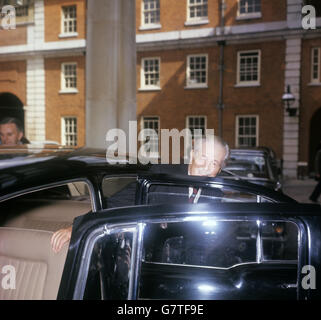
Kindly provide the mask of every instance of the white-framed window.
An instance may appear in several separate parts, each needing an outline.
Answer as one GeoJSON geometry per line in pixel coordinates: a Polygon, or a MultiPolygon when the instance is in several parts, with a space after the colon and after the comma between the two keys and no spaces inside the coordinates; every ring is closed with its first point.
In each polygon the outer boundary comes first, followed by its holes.
{"type": "Polygon", "coordinates": [[[143,58],[141,62],[141,89],[160,89],[160,58],[156,57],[151,57],[153,58],[143,58]]]}
{"type": "Polygon", "coordinates": [[[208,69],[208,55],[206,54],[199,54],[197,55],[191,55],[187,56],[187,72],[186,70],[187,77],[187,81],[186,86],[189,88],[207,87],[208,69]]]}
{"type": "Polygon", "coordinates": [[[238,0],[238,5],[237,18],[241,19],[244,18],[246,19],[251,18],[258,18],[262,16],[261,9],[261,0],[238,0]]]}
{"type": "Polygon", "coordinates": [[[259,85],[260,83],[261,56],[261,50],[256,50],[254,51],[238,51],[237,70],[237,85],[259,85]]]}
{"type": "Polygon", "coordinates": [[[206,0],[187,0],[187,21],[191,22],[204,21],[204,20],[208,22],[208,1],[206,0]]]}
{"type": "Polygon", "coordinates": [[[63,6],[62,9],[61,29],[61,36],[65,36],[63,35],[70,36],[77,35],[77,7],[76,5],[72,5],[70,6],[63,6]]]}
{"type": "Polygon", "coordinates": [[[67,117],[62,117],[61,120],[61,137],[62,145],[69,146],[77,146],[77,119],[78,118],[69,116],[67,117]]]}
{"type": "Polygon", "coordinates": [[[311,49],[311,82],[314,83],[320,83],[320,47],[316,47],[311,49]]]}
{"type": "Polygon", "coordinates": [[[257,115],[237,115],[236,118],[236,147],[255,147],[259,145],[258,136],[259,138],[259,116],[257,115]]]}
{"type": "Polygon", "coordinates": [[[67,63],[62,63],[61,70],[61,92],[67,92],[65,93],[72,92],[78,92],[77,87],[77,63],[75,62],[69,62],[67,63]]]}
{"type": "Polygon", "coordinates": [[[141,29],[158,28],[160,28],[160,0],[142,0],[142,8],[141,13],[142,11],[141,25],[141,29]]]}
{"type": "Polygon", "coordinates": [[[200,130],[203,137],[205,135],[207,127],[207,118],[206,116],[202,116],[194,115],[192,116],[187,116],[186,119],[186,128],[190,129],[193,139],[195,135],[195,133],[194,135],[195,130],[200,130]]]}
{"type": "Polygon", "coordinates": [[[151,130],[143,134],[143,152],[145,156],[149,155],[149,157],[153,157],[158,158],[159,156],[159,148],[160,142],[159,144],[160,124],[160,120],[158,116],[144,116],[141,121],[141,128],[144,129],[151,129],[151,130]],[[146,146],[145,142],[149,142],[149,146],[146,146]]]}

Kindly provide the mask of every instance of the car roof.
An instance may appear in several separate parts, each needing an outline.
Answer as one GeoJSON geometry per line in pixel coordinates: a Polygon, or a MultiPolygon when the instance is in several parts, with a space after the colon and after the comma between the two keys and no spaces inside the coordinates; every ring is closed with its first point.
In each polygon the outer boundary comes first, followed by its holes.
{"type": "Polygon", "coordinates": [[[50,148],[37,148],[24,146],[16,148],[0,148],[0,197],[4,196],[9,193],[14,193],[24,189],[29,188],[56,183],[56,182],[82,178],[108,172],[137,172],[137,170],[145,170],[149,167],[139,164],[129,164],[128,156],[120,157],[120,163],[116,163],[117,157],[106,159],[106,150],[102,149],[86,148],[75,149],[54,147],[50,148]]]}

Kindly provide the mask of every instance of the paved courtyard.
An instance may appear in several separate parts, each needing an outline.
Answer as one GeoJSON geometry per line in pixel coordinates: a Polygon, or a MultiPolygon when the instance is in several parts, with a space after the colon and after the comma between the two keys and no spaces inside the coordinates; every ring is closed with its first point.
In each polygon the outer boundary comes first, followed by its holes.
{"type": "MultiPolygon", "coordinates": [[[[283,192],[289,196],[293,198],[299,202],[308,203],[312,203],[309,199],[309,197],[317,183],[318,182],[312,179],[299,180],[295,179],[290,179],[285,181],[284,182],[283,192]]],[[[318,200],[320,204],[321,198],[321,197],[320,196],[318,200]]]]}

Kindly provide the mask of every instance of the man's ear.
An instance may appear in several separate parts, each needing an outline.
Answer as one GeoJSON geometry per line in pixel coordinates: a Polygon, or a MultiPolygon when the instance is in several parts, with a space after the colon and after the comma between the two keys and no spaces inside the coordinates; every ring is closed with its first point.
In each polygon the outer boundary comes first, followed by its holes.
{"type": "Polygon", "coordinates": [[[23,132],[19,132],[18,135],[18,141],[20,141],[21,140],[23,136],[23,132]]]}

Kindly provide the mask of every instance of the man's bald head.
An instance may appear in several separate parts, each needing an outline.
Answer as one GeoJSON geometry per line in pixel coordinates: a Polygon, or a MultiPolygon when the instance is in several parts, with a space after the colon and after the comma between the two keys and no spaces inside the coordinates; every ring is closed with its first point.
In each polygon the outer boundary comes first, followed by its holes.
{"type": "Polygon", "coordinates": [[[221,138],[217,136],[213,135],[207,135],[206,137],[198,138],[194,139],[194,144],[190,154],[191,162],[189,166],[189,175],[206,176],[215,177],[221,170],[224,167],[229,156],[229,148],[226,142],[221,138]]]}

